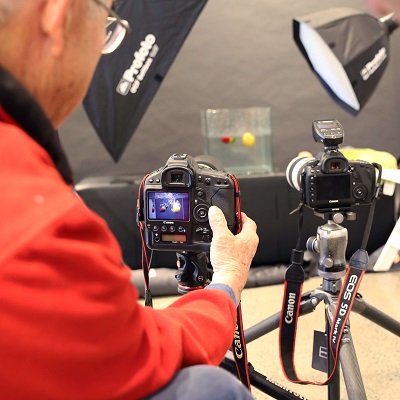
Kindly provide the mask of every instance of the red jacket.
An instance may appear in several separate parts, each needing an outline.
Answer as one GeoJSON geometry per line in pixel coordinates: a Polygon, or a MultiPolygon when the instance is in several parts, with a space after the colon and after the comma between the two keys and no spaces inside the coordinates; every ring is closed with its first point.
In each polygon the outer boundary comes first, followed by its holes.
{"type": "Polygon", "coordinates": [[[152,393],[167,383],[176,371],[183,367],[200,363],[219,365],[233,338],[236,313],[233,301],[225,292],[218,290],[203,290],[185,295],[165,310],[155,310],[138,304],[138,291],[130,282],[130,270],[121,264],[120,248],[103,220],[88,209],[67,183],[69,174],[68,165],[54,139],[54,132],[38,106],[19,84],[4,71],[0,70],[0,232],[0,398],[6,400],[47,400],[136,399],[152,393]],[[8,87],[3,90],[5,80],[8,87]],[[38,142],[45,144],[45,150],[38,142]]]}

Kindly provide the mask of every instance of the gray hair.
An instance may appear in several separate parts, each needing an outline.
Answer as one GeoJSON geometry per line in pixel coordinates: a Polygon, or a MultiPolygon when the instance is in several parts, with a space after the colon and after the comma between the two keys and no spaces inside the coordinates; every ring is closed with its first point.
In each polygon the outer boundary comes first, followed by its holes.
{"type": "Polygon", "coordinates": [[[0,0],[0,26],[7,22],[9,18],[11,18],[13,14],[19,10],[22,6],[30,0],[0,0]]]}

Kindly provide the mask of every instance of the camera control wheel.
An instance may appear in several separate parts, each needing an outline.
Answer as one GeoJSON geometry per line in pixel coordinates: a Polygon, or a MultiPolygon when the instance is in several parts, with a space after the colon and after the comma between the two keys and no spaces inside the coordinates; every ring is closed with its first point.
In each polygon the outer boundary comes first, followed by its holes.
{"type": "Polygon", "coordinates": [[[198,204],[193,210],[193,215],[196,220],[197,221],[201,223],[201,222],[205,222],[208,221],[208,206],[202,204],[198,204]]]}
{"type": "Polygon", "coordinates": [[[368,193],[367,188],[363,185],[357,185],[353,190],[353,194],[355,199],[360,200],[366,197],[367,193],[368,193]]]}

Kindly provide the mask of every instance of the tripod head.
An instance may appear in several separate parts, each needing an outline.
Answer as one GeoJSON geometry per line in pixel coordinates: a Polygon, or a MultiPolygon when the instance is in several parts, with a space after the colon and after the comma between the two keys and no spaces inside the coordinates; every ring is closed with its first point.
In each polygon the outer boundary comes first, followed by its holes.
{"type": "Polygon", "coordinates": [[[318,267],[318,273],[324,280],[324,284],[327,284],[326,289],[335,293],[340,288],[336,283],[346,274],[346,251],[348,240],[348,233],[347,229],[340,225],[345,219],[355,219],[355,213],[347,211],[340,212],[321,214],[316,213],[328,222],[318,227],[316,236],[311,236],[306,243],[306,247],[308,250],[319,254],[318,267]]]}
{"type": "Polygon", "coordinates": [[[180,253],[176,253],[177,255],[178,272],[175,276],[178,282],[178,287],[177,289],[180,294],[184,294],[194,290],[203,288],[209,284],[211,280],[211,271],[207,266],[207,254],[204,252],[184,252],[180,253]]]}

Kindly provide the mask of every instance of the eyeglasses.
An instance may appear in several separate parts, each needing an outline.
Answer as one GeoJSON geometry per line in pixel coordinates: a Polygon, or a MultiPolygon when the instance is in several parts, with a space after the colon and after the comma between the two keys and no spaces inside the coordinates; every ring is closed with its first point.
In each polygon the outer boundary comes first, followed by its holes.
{"type": "Polygon", "coordinates": [[[97,3],[107,11],[109,15],[107,19],[106,30],[106,36],[102,51],[102,54],[109,54],[113,52],[122,42],[126,34],[132,32],[128,21],[122,19],[115,11],[104,4],[102,0],[95,0],[96,4],[97,3]]]}

